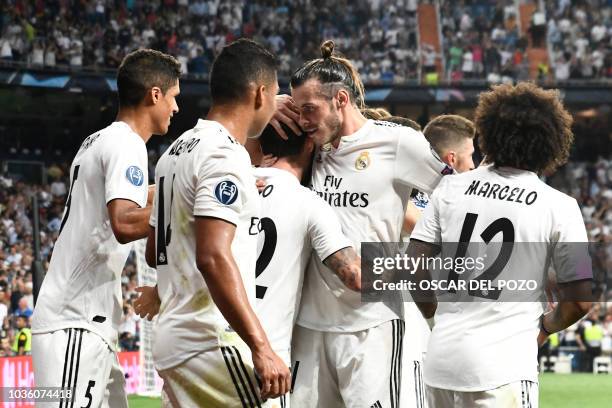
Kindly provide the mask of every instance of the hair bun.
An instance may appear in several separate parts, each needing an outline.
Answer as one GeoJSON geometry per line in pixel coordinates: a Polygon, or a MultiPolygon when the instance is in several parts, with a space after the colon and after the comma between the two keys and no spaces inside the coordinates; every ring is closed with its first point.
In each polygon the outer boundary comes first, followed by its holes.
{"type": "Polygon", "coordinates": [[[333,53],[335,45],[333,41],[329,40],[322,42],[320,49],[321,48],[322,59],[327,59],[331,57],[333,53]]]}

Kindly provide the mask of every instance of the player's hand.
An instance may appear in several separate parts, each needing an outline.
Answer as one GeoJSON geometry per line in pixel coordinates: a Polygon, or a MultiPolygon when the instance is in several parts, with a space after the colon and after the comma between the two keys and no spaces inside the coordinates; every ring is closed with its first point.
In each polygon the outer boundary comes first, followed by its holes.
{"type": "Polygon", "coordinates": [[[267,184],[264,179],[257,179],[256,182],[256,188],[257,188],[259,193],[260,193],[264,190],[267,185],[267,184]]]}
{"type": "Polygon", "coordinates": [[[160,306],[161,302],[157,291],[157,287],[143,286],[135,289],[135,291],[139,293],[139,297],[134,301],[134,310],[141,318],[145,318],[150,321],[159,313],[160,306]]]}
{"type": "Polygon", "coordinates": [[[147,202],[146,206],[150,208],[153,204],[154,197],[155,193],[155,188],[156,188],[155,184],[153,184],[148,186],[147,202]]]}
{"type": "Polygon", "coordinates": [[[283,139],[287,141],[288,137],[282,127],[281,122],[288,126],[296,135],[300,135],[302,132],[298,124],[300,116],[299,110],[295,104],[293,98],[289,95],[277,95],[276,97],[277,109],[273,117],[270,122],[270,124],[283,139]]]}
{"type": "Polygon", "coordinates": [[[263,156],[260,165],[260,167],[270,167],[275,164],[278,159],[279,158],[271,154],[269,154],[263,156]]]}
{"type": "Polygon", "coordinates": [[[275,398],[285,394],[290,391],[291,383],[291,375],[289,369],[281,359],[268,347],[266,349],[252,352],[255,373],[259,376],[261,395],[262,399],[275,398]]]}

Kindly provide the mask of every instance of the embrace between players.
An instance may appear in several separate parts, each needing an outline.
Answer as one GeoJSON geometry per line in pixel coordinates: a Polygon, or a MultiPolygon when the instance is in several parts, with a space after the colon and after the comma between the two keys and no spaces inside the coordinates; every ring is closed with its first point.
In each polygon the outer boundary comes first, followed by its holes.
{"type": "Polygon", "coordinates": [[[291,96],[277,96],[276,57],[255,42],[242,39],[224,47],[213,63],[210,78],[212,105],[205,119],[179,137],[157,161],[154,192],[148,186],[146,142],[153,134],[166,134],[172,114],[178,113],[179,65],[172,57],[147,49],[128,54],[118,71],[119,113],[116,122],[87,138],[72,163],[70,190],[61,229],[33,316],[33,354],[36,386],[75,387],[74,397],[59,406],[127,407],[123,377],[115,354],[121,311],[120,274],[129,252],[128,242],[147,237],[146,260],[157,269],[158,286],[141,288],[135,306],[141,317],[156,318],[153,353],[155,366],[163,380],[162,405],[170,407],[473,407],[537,406],[537,346],[551,333],[564,329],[587,313],[589,302],[560,302],[546,315],[540,303],[438,303],[434,300],[416,303],[361,301],[361,242],[398,242],[403,233],[411,233],[408,253],[435,255],[443,242],[470,241],[502,217],[515,242],[543,242],[549,249],[531,259],[532,274],[543,277],[552,261],[561,291],[583,286],[558,243],[588,241],[577,202],[543,183],[537,176],[566,162],[572,141],[571,120],[554,91],[545,91],[531,84],[503,85],[481,95],[474,123],[452,114],[434,119],[422,132],[387,121],[364,117],[364,87],[351,62],[334,54],[332,41],[322,44],[322,57],[307,62],[291,76],[291,96]],[[474,182],[521,185],[537,192],[538,200],[529,206],[462,193],[474,182]],[[471,171],[475,128],[486,163],[471,171]],[[250,163],[263,153],[278,158],[270,167],[253,169],[250,163]],[[258,193],[256,179],[265,182],[258,193]]]}

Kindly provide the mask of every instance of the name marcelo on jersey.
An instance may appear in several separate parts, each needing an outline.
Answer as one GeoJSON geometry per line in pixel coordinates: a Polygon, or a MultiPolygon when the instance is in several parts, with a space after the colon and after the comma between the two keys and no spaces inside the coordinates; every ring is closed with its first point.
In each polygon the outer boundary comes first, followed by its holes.
{"type": "Polygon", "coordinates": [[[343,178],[341,177],[336,177],[332,175],[326,175],[325,177],[323,186],[324,190],[320,191],[315,189],[314,191],[327,202],[330,206],[337,207],[343,207],[364,208],[369,205],[368,194],[369,193],[361,192],[339,191],[343,178]]]}
{"type": "Polygon", "coordinates": [[[481,180],[473,180],[471,184],[465,192],[464,195],[472,195],[504,201],[514,202],[528,205],[532,205],[536,200],[538,196],[536,191],[531,191],[526,194],[526,189],[519,187],[511,187],[507,185],[503,186],[496,183],[483,182],[481,185],[481,180]]]}

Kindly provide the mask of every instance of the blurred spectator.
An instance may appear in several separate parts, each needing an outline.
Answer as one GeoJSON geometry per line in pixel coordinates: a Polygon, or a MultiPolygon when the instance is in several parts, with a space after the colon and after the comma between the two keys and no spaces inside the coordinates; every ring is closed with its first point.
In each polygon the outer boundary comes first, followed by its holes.
{"type": "Polygon", "coordinates": [[[124,315],[123,315],[119,329],[119,338],[121,349],[125,351],[133,351],[138,349],[137,344],[137,324],[140,319],[138,315],[136,315],[131,304],[126,304],[123,309],[124,315]]]}
{"type": "Polygon", "coordinates": [[[13,344],[12,349],[13,353],[18,356],[29,355],[31,351],[31,346],[32,336],[30,328],[28,326],[28,318],[23,315],[17,315],[16,320],[16,325],[17,331],[15,335],[13,344]]]}
{"type": "Polygon", "coordinates": [[[604,338],[604,329],[600,318],[601,307],[597,302],[589,312],[586,318],[582,320],[577,331],[577,337],[576,337],[578,345],[583,354],[582,355],[581,369],[585,372],[593,372],[593,359],[601,355],[602,347],[602,342],[604,338]]]}

